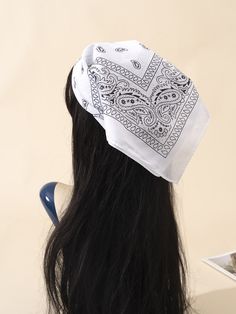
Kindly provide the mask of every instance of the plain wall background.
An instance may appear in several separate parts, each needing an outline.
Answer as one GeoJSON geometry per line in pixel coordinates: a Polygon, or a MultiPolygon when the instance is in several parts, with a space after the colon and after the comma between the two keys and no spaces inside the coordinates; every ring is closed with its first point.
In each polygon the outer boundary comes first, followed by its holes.
{"type": "MultiPolygon", "coordinates": [[[[235,146],[236,124],[234,120],[236,115],[235,88],[236,62],[236,2],[232,0],[135,1],[131,0],[110,1],[106,0],[67,1],[55,0],[48,1],[26,0],[19,1],[1,0],[0,5],[0,139],[1,206],[0,237],[1,254],[0,263],[0,313],[17,314],[45,313],[44,290],[41,265],[44,244],[51,222],[40,202],[38,194],[42,185],[51,181],[58,181],[71,184],[71,121],[64,102],[63,96],[66,79],[70,69],[86,44],[95,41],[114,41],[132,39],[137,39],[172,62],[194,81],[211,115],[211,121],[207,131],[176,189],[179,207],[179,212],[187,257],[190,261],[192,290],[194,295],[199,296],[199,305],[200,313],[217,313],[209,307],[217,300],[223,300],[222,295],[209,300],[206,294],[212,294],[212,290],[223,290],[236,284],[232,280],[211,269],[200,261],[201,257],[215,255],[236,249],[235,170],[236,151],[235,146]],[[201,299],[200,294],[206,295],[201,299]]],[[[226,302],[231,295],[224,293],[226,302]]]]}

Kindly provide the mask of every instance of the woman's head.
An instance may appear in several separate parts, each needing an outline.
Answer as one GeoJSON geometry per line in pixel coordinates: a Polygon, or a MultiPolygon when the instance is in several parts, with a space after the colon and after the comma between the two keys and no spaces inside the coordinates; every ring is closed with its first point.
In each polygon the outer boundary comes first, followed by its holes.
{"type": "Polygon", "coordinates": [[[175,205],[173,184],[160,177],[155,176],[138,163],[110,145],[106,139],[105,131],[92,115],[85,110],[77,100],[73,92],[71,84],[72,69],[68,76],[65,91],[65,99],[68,110],[72,118],[72,150],[74,186],[70,203],[61,216],[60,221],[49,237],[44,256],[44,272],[50,308],[58,313],[83,314],[155,314],[160,313],[177,314],[188,313],[190,309],[186,286],[186,265],[177,223],[175,216],[175,205]]]}

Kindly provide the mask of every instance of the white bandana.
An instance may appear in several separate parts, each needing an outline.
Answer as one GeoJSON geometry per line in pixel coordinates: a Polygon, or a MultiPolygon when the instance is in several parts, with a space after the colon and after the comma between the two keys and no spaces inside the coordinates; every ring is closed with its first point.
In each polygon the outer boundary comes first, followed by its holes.
{"type": "Polygon", "coordinates": [[[122,152],[140,164],[156,176],[160,176],[171,182],[178,183],[186,167],[204,134],[210,119],[209,113],[200,98],[197,90],[190,78],[183,73],[167,60],[162,57],[136,40],[126,40],[128,41],[90,43],[83,51],[81,56],[74,65],[72,75],[72,85],[74,93],[78,101],[100,124],[105,130],[107,140],[110,145],[122,152]]]}

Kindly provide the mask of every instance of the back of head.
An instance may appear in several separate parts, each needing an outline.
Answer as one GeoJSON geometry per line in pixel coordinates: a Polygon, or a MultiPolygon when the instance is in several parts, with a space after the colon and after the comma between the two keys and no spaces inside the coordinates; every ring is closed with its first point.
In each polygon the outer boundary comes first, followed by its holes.
{"type": "Polygon", "coordinates": [[[44,270],[48,296],[49,308],[57,313],[84,314],[150,314],[165,313],[172,314],[188,313],[190,309],[186,288],[186,265],[175,215],[174,195],[173,184],[160,177],[155,176],[138,163],[108,144],[104,130],[91,114],[87,112],[77,100],[73,92],[71,84],[72,69],[68,77],[65,92],[66,105],[71,115],[73,124],[72,135],[74,188],[70,203],[61,217],[60,221],[51,234],[47,244],[44,259],[44,270]]]}

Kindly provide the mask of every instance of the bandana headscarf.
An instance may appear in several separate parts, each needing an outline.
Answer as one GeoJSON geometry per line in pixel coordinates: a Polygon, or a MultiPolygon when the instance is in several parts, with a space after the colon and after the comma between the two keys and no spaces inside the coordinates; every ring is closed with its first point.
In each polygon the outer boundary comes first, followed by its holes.
{"type": "Polygon", "coordinates": [[[83,51],[81,56],[74,65],[72,73],[72,86],[75,96],[82,107],[94,116],[94,117],[105,130],[106,138],[109,144],[125,154],[140,164],[156,176],[160,176],[170,182],[178,183],[186,167],[204,134],[210,119],[209,113],[199,96],[198,92],[191,79],[183,73],[172,64],[137,40],[126,40],[128,41],[90,43],[83,51]]]}

